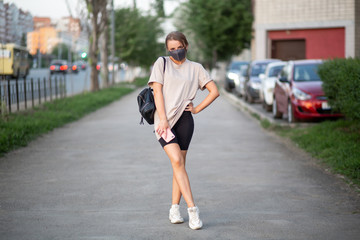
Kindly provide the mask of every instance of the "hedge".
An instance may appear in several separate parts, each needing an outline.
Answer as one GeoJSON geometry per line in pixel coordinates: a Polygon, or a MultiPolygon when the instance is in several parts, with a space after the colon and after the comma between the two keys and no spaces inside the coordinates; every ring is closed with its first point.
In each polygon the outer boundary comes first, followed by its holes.
{"type": "Polygon", "coordinates": [[[339,59],[327,60],[320,66],[318,71],[319,75],[323,82],[323,90],[328,99],[329,103],[335,111],[339,111],[344,114],[347,118],[355,120],[360,120],[360,58],[349,58],[347,59],[339,59]]]}

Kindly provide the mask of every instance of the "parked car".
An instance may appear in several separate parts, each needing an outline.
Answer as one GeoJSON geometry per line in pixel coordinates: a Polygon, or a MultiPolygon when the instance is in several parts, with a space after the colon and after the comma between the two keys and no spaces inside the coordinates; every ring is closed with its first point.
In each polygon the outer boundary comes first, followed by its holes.
{"type": "Polygon", "coordinates": [[[285,113],[288,117],[288,122],[295,122],[301,119],[337,118],[342,116],[341,114],[333,112],[331,108],[328,104],[327,99],[322,89],[322,82],[317,72],[318,66],[322,64],[322,60],[299,60],[295,61],[289,61],[284,67],[281,72],[278,80],[276,81],[274,90],[273,113],[274,118],[281,118],[285,113]]]}
{"type": "Polygon", "coordinates": [[[264,109],[268,111],[272,111],[273,97],[274,93],[273,93],[275,85],[276,80],[283,67],[285,66],[286,62],[272,62],[267,65],[266,69],[264,74],[260,74],[261,85],[259,95],[260,100],[262,103],[264,109]]]}
{"type": "Polygon", "coordinates": [[[259,75],[265,72],[266,67],[269,63],[274,62],[280,61],[281,60],[273,59],[267,59],[265,60],[255,60],[250,63],[245,77],[245,81],[244,85],[245,93],[244,95],[245,101],[252,103],[259,99],[259,93],[261,85],[261,81],[260,80],[259,75]]]}
{"type": "Polygon", "coordinates": [[[240,67],[240,71],[239,71],[237,79],[234,80],[235,88],[234,86],[234,91],[238,96],[242,97],[245,93],[244,89],[245,77],[247,73],[248,63],[247,65],[243,65],[240,67]]]}
{"type": "Polygon", "coordinates": [[[235,85],[234,81],[237,79],[238,79],[238,75],[240,71],[240,67],[243,65],[247,65],[249,63],[245,61],[234,61],[230,63],[227,69],[226,74],[224,86],[225,90],[230,92],[231,91],[234,89],[235,85]]]}
{"type": "Polygon", "coordinates": [[[67,73],[69,69],[69,65],[67,61],[65,60],[52,60],[50,64],[49,70],[50,68],[50,74],[59,73],[65,74],[67,73]]]}

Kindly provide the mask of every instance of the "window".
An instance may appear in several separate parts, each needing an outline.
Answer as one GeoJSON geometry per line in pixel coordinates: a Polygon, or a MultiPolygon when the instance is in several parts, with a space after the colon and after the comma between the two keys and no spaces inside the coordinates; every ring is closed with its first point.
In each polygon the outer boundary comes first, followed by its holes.
{"type": "Polygon", "coordinates": [[[321,80],[317,73],[318,67],[319,64],[306,64],[308,65],[303,65],[295,66],[294,71],[294,81],[321,81],[321,80]]]}

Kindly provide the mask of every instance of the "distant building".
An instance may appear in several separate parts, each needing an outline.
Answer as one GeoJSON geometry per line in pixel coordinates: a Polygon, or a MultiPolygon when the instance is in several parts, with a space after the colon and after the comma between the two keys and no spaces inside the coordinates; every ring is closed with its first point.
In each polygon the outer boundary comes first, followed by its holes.
{"type": "Polygon", "coordinates": [[[35,31],[40,29],[41,28],[46,27],[50,27],[52,26],[51,21],[52,20],[48,17],[36,17],[36,16],[33,18],[34,28],[35,31]]]}
{"type": "Polygon", "coordinates": [[[50,54],[55,46],[57,45],[60,40],[57,37],[57,32],[55,28],[51,22],[51,19],[48,17],[37,17],[37,16],[33,18],[34,30],[34,31],[28,33],[27,38],[27,44],[30,54],[35,55],[39,49],[41,54],[50,54]]]}
{"type": "Polygon", "coordinates": [[[1,2],[0,0],[0,43],[7,43],[5,42],[6,36],[6,14],[5,5],[2,0],[1,2]]]}
{"type": "Polygon", "coordinates": [[[32,31],[33,27],[32,17],[30,13],[25,12],[20,9],[14,4],[10,4],[0,1],[0,43],[14,43],[18,45],[26,45],[26,40],[27,32],[32,31]]]}
{"type": "Polygon", "coordinates": [[[299,59],[319,59],[353,57],[360,57],[360,1],[356,0],[256,0],[252,0],[254,17],[253,29],[252,54],[252,59],[276,58],[284,60],[299,59]]]}
{"type": "Polygon", "coordinates": [[[56,27],[61,43],[63,43],[69,46],[72,50],[75,55],[74,59],[80,58],[81,54],[81,53],[86,52],[88,51],[88,47],[89,41],[87,34],[86,35],[83,31],[82,33],[81,23],[80,19],[76,18],[68,17],[63,17],[57,22],[56,27]]]}
{"type": "Polygon", "coordinates": [[[58,22],[56,27],[58,31],[63,32],[70,33],[74,39],[75,39],[79,38],[81,31],[80,19],[76,18],[68,17],[62,17],[58,22]]]}
{"type": "Polygon", "coordinates": [[[36,54],[39,49],[41,53],[42,54],[50,54],[55,46],[58,44],[59,40],[57,37],[57,33],[54,27],[48,26],[50,27],[42,27],[33,32],[29,32],[27,38],[27,44],[30,54],[34,55],[36,54]]]}

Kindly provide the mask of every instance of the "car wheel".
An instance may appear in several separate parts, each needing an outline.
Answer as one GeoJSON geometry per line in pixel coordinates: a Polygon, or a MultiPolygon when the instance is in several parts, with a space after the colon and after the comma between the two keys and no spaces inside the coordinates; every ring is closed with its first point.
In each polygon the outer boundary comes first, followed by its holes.
{"type": "Polygon", "coordinates": [[[254,99],[252,98],[250,94],[248,96],[248,102],[252,104],[253,102],[254,104],[254,99]]]}
{"type": "Polygon", "coordinates": [[[227,80],[225,80],[224,85],[224,89],[228,92],[230,92],[230,88],[229,84],[227,80]]]}
{"type": "Polygon", "coordinates": [[[262,102],[262,108],[266,110],[267,109],[267,105],[264,99],[262,102]]]}
{"type": "Polygon", "coordinates": [[[266,109],[264,110],[268,112],[272,111],[272,105],[267,104],[265,100],[263,102],[263,108],[266,109]]]}
{"type": "Polygon", "coordinates": [[[288,122],[291,123],[297,122],[297,119],[295,118],[293,109],[290,99],[288,102],[288,122]]]}
{"type": "Polygon", "coordinates": [[[272,107],[274,106],[270,105],[267,104],[266,106],[266,110],[267,112],[271,112],[272,111],[272,107]]]}
{"type": "Polygon", "coordinates": [[[277,104],[275,97],[274,96],[273,105],[273,109],[272,114],[273,112],[273,117],[276,119],[282,118],[282,113],[278,111],[277,104]]]}

